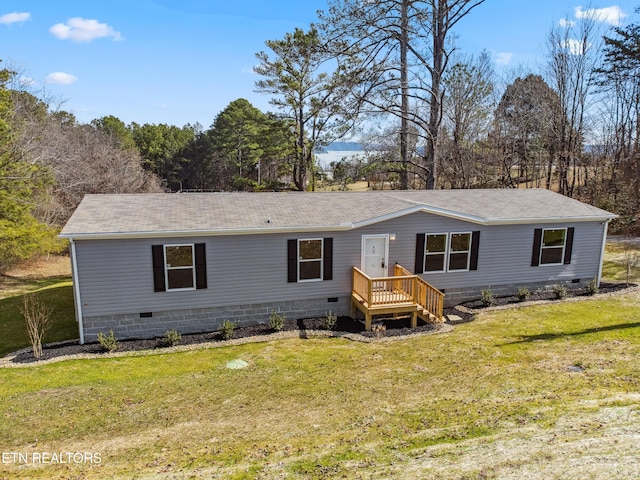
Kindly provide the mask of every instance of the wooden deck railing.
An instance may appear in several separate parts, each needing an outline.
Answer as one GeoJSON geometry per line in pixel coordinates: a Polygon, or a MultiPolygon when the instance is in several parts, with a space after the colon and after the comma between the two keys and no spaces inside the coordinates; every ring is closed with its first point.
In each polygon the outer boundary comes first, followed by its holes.
{"type": "MultiPolygon", "coordinates": [[[[444,304],[444,294],[436,288],[418,276],[414,275],[417,285],[416,290],[415,302],[421,306],[425,310],[435,315],[438,319],[442,319],[444,304]]],[[[410,271],[398,264],[394,265],[394,275],[400,275],[404,276],[408,275],[412,275],[410,271]]]]}
{"type": "Polygon", "coordinates": [[[392,277],[370,277],[357,268],[353,266],[353,292],[365,301],[369,308],[411,302],[421,306],[423,310],[441,319],[443,315],[444,294],[418,276],[413,274],[403,267],[395,264],[392,277]]]}

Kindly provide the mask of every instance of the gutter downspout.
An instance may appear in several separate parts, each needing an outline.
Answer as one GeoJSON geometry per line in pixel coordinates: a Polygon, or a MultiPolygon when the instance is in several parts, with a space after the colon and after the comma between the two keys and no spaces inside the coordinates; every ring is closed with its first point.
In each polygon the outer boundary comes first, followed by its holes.
{"type": "Polygon", "coordinates": [[[70,251],[72,267],[72,276],[75,308],[76,320],[78,324],[79,332],[79,341],[81,345],[84,344],[84,331],[83,327],[82,304],[80,294],[78,271],[76,253],[76,246],[73,238],[69,238],[70,246],[70,251]]]}
{"type": "Polygon", "coordinates": [[[605,250],[606,241],[608,229],[608,225],[610,220],[604,222],[602,243],[600,259],[598,268],[597,281],[597,287],[601,286],[600,285],[602,273],[605,250]]]}

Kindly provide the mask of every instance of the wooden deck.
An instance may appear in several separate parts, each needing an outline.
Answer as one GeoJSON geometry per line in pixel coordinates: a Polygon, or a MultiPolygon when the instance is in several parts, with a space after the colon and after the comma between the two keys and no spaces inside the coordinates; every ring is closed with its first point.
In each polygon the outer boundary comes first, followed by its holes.
{"type": "Polygon", "coordinates": [[[442,322],[443,315],[444,294],[418,276],[412,274],[400,265],[395,265],[392,277],[371,278],[357,268],[353,266],[352,302],[352,312],[355,316],[355,309],[359,310],[365,315],[365,329],[370,331],[373,315],[411,315],[411,328],[416,328],[418,317],[430,322],[442,322]]]}

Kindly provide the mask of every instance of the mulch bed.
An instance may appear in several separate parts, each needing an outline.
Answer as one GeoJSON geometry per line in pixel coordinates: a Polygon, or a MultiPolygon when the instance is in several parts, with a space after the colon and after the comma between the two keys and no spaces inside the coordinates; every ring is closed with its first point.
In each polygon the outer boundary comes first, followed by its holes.
{"type": "MultiPolygon", "coordinates": [[[[555,300],[559,300],[551,287],[547,289],[541,289],[531,292],[527,301],[530,302],[555,300]]],[[[627,285],[623,283],[609,283],[601,282],[598,292],[600,294],[613,293],[636,285],[635,284],[627,285]]],[[[523,302],[514,295],[513,296],[497,297],[490,307],[496,307],[522,303],[523,302]]],[[[590,296],[586,289],[582,287],[578,288],[572,288],[569,286],[566,291],[566,298],[579,297],[588,297],[590,296]]],[[[462,307],[475,310],[489,307],[480,300],[462,303],[462,307]]]]}
{"type": "MultiPolygon", "coordinates": [[[[365,331],[363,322],[347,317],[338,317],[333,331],[347,334],[356,334],[367,339],[407,336],[432,332],[442,329],[441,325],[429,324],[419,320],[417,328],[410,328],[410,318],[376,320],[373,324],[382,323],[386,329],[382,332],[365,331]]],[[[43,355],[38,361],[54,360],[59,357],[76,356],[85,354],[94,355],[106,354],[98,343],[80,344],[75,340],[43,346],[43,355]]],[[[117,352],[131,352],[146,351],[166,348],[162,338],[137,340],[119,340],[117,352]]],[[[475,313],[487,307],[480,300],[466,303],[456,307],[445,309],[444,315],[456,314],[460,319],[450,324],[464,323],[471,321],[475,313]]],[[[282,332],[298,331],[303,338],[305,331],[315,331],[322,330],[323,318],[309,318],[298,320],[285,320],[282,332]]],[[[180,346],[224,342],[220,332],[193,334],[183,334],[179,343],[180,346]]],[[[260,337],[274,333],[267,323],[253,326],[234,328],[232,339],[242,339],[254,337],[260,337]]],[[[37,361],[29,347],[4,358],[13,364],[29,364],[37,361]]],[[[541,290],[532,293],[528,301],[555,300],[555,293],[551,290],[541,290]]],[[[598,293],[611,293],[628,288],[623,284],[608,284],[602,283],[598,293]]],[[[496,298],[492,307],[521,303],[516,296],[496,298]]],[[[568,289],[566,298],[587,295],[584,289],[568,289]]]]}

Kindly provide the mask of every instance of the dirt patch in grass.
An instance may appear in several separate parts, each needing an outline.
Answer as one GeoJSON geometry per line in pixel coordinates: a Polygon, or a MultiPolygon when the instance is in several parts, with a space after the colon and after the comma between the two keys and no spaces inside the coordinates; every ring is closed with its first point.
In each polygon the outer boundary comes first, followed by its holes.
{"type": "Polygon", "coordinates": [[[637,445],[640,438],[637,428],[639,417],[637,408],[634,404],[638,399],[636,394],[625,397],[597,401],[588,409],[577,409],[559,419],[551,429],[535,425],[503,431],[497,435],[478,438],[460,442],[442,444],[411,453],[399,465],[372,469],[367,478],[474,479],[567,479],[584,478],[603,480],[638,478],[640,474],[640,460],[637,454],[637,445]],[[628,402],[633,405],[615,405],[619,402],[628,402]]]}
{"type": "Polygon", "coordinates": [[[34,279],[50,277],[71,276],[71,263],[68,255],[52,255],[50,256],[38,257],[23,263],[11,269],[4,274],[4,278],[25,279],[34,279]]]}
{"type": "Polygon", "coordinates": [[[52,256],[40,257],[24,262],[0,275],[0,299],[27,293],[61,282],[70,280],[71,274],[71,265],[68,255],[50,255],[52,256]]]}

